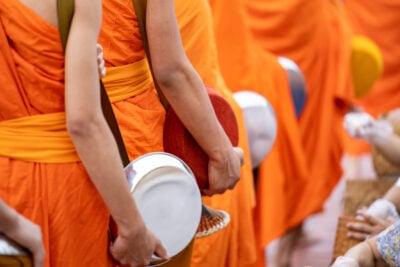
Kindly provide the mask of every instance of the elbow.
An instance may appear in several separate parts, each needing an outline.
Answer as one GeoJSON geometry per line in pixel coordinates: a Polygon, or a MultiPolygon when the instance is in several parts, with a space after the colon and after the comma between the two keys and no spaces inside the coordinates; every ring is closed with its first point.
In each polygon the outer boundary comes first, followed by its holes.
{"type": "Polygon", "coordinates": [[[187,63],[179,62],[175,64],[170,64],[169,66],[163,67],[161,66],[154,70],[155,78],[158,84],[162,89],[170,91],[179,89],[189,78],[190,80],[190,67],[187,63]]]}
{"type": "Polygon", "coordinates": [[[67,130],[71,138],[74,142],[84,139],[89,138],[94,134],[96,127],[98,119],[96,119],[96,116],[89,115],[75,114],[67,114],[67,130]]]}

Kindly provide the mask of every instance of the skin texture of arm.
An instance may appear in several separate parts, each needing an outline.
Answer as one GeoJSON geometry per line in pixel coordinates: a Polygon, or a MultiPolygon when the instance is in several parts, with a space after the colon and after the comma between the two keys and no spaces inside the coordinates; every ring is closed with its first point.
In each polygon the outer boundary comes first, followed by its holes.
{"type": "Polygon", "coordinates": [[[118,156],[118,150],[114,139],[101,111],[99,83],[99,75],[98,71],[96,45],[101,22],[101,0],[80,0],[75,2],[75,12],[66,49],[66,60],[65,64],[66,80],[65,89],[67,128],[74,143],[77,151],[90,177],[109,209],[112,216],[118,227],[118,236],[111,248],[111,252],[115,259],[124,264],[130,264],[130,266],[141,266],[149,264],[151,255],[154,253],[164,259],[168,258],[166,252],[159,241],[144,225],[133,199],[130,194],[124,173],[122,163],[118,156]]]}
{"type": "Polygon", "coordinates": [[[385,195],[384,198],[393,203],[396,208],[396,209],[399,214],[400,208],[400,185],[398,184],[396,184],[400,182],[398,180],[398,182],[389,189],[385,195]]]}
{"type": "Polygon", "coordinates": [[[42,235],[40,227],[27,219],[18,213],[13,209],[6,204],[0,199],[0,231],[10,238],[23,247],[27,249],[32,253],[34,262],[34,267],[39,267],[43,266],[45,254],[44,247],[42,241],[42,235]]]}
{"type": "Polygon", "coordinates": [[[243,162],[243,151],[239,148],[232,146],[216,116],[200,78],[187,58],[182,45],[174,9],[174,2],[170,0],[148,0],[147,5],[147,32],[152,63],[155,77],[162,91],[182,122],[209,157],[209,189],[202,192],[207,195],[217,194],[233,188],[239,179],[240,175],[240,167],[243,162]]]}
{"type": "Polygon", "coordinates": [[[360,267],[371,267],[376,266],[377,262],[383,262],[383,260],[377,248],[376,242],[376,238],[371,238],[367,240],[363,242],[362,242],[348,250],[345,255],[345,256],[353,258],[359,263],[360,267]]]}
{"type": "Polygon", "coordinates": [[[394,164],[400,166],[400,136],[393,134],[387,137],[382,137],[378,136],[374,141],[373,143],[377,150],[388,160],[394,164]]]}

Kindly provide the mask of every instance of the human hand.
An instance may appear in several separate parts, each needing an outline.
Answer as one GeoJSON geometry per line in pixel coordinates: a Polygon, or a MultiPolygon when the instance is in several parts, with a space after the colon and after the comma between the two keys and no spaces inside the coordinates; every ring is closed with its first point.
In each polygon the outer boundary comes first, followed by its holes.
{"type": "Polygon", "coordinates": [[[4,232],[8,237],[23,247],[30,251],[33,257],[33,261],[34,267],[40,267],[44,266],[45,252],[44,246],[42,240],[42,235],[40,227],[24,217],[24,216],[18,214],[16,218],[16,222],[9,228],[4,232]]]}
{"type": "Polygon", "coordinates": [[[378,141],[383,138],[388,139],[393,133],[393,128],[388,121],[380,120],[376,120],[368,114],[364,112],[350,112],[345,115],[344,120],[344,128],[349,135],[355,138],[362,139],[373,145],[378,141]]]}
{"type": "Polygon", "coordinates": [[[348,231],[347,236],[359,240],[367,240],[370,236],[374,236],[378,234],[396,221],[396,220],[391,217],[383,219],[374,216],[368,213],[367,209],[357,211],[357,218],[361,220],[358,222],[349,222],[347,225],[348,231]]]}
{"type": "Polygon", "coordinates": [[[157,256],[163,260],[168,260],[169,257],[165,249],[158,238],[145,227],[143,223],[137,223],[132,230],[127,230],[122,227],[118,227],[118,235],[113,244],[111,244],[110,251],[114,259],[125,266],[134,267],[141,267],[149,265],[153,255],[157,256]]]}
{"type": "Polygon", "coordinates": [[[103,49],[101,45],[99,44],[97,44],[96,47],[97,55],[98,71],[100,78],[101,78],[105,77],[106,73],[105,63],[103,53],[103,49]]]}
{"type": "Polygon", "coordinates": [[[208,170],[209,168],[209,188],[202,190],[202,194],[209,196],[216,194],[220,194],[224,193],[227,189],[233,189],[240,178],[240,168],[244,163],[243,150],[239,147],[234,147],[230,154],[221,161],[209,157],[208,170]]]}

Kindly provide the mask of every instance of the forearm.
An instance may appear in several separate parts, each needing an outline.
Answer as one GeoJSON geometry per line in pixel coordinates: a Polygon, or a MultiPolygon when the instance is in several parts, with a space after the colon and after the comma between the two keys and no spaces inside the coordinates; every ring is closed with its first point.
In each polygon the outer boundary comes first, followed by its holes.
{"type": "Polygon", "coordinates": [[[152,11],[147,13],[147,28],[150,51],[154,75],[161,89],[182,122],[206,153],[210,156],[218,158],[220,154],[227,154],[221,150],[229,149],[230,142],[217,119],[204,87],[204,84],[187,58],[182,44],[174,9],[174,2],[171,0],[150,0],[148,3],[147,9],[152,11]]]}
{"type": "Polygon", "coordinates": [[[216,116],[215,112],[202,82],[190,65],[186,69],[182,69],[181,74],[177,74],[172,84],[164,85],[163,91],[180,119],[185,126],[206,153],[210,156],[216,158],[225,153],[224,149],[229,148],[231,144],[216,116]],[[187,88],[191,88],[191,90],[187,90],[187,88]]]}
{"type": "Polygon", "coordinates": [[[3,233],[7,232],[13,227],[14,227],[17,221],[18,217],[18,213],[13,209],[7,205],[4,201],[0,199],[0,232],[4,232],[3,233]]]}
{"type": "Polygon", "coordinates": [[[77,152],[81,159],[87,171],[89,176],[109,209],[113,218],[119,226],[131,226],[133,222],[141,223],[141,220],[136,205],[129,191],[129,187],[123,171],[123,166],[118,154],[119,153],[111,132],[103,118],[98,119],[78,128],[81,130],[71,131],[71,137],[75,145],[77,152]]]}
{"type": "Polygon", "coordinates": [[[392,135],[387,137],[385,136],[383,137],[379,136],[375,139],[373,144],[378,151],[388,160],[394,164],[400,166],[400,137],[396,135],[392,134],[392,135]]]}
{"type": "Polygon", "coordinates": [[[398,214],[400,210],[400,177],[397,182],[390,188],[384,196],[384,200],[385,199],[391,202],[395,207],[398,214]]]}
{"type": "Polygon", "coordinates": [[[118,226],[133,227],[135,220],[139,224],[141,220],[133,199],[129,192],[118,150],[115,141],[103,115],[100,100],[100,92],[96,45],[101,22],[101,18],[95,13],[101,14],[101,2],[83,1],[76,1],[74,19],[70,31],[66,50],[65,71],[66,80],[65,85],[66,112],[67,128],[71,138],[90,178],[97,189],[118,226]]]}
{"type": "Polygon", "coordinates": [[[374,263],[374,255],[372,250],[368,243],[364,241],[352,247],[346,252],[344,256],[353,259],[357,262],[360,267],[371,267],[375,266],[374,263]]]}

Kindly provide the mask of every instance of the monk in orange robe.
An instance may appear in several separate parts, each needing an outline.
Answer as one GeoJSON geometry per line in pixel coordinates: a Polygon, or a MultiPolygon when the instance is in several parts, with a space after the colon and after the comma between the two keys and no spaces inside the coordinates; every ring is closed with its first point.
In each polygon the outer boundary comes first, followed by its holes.
{"type": "Polygon", "coordinates": [[[380,49],[383,57],[383,73],[379,80],[375,83],[369,92],[356,103],[360,105],[371,115],[376,116],[394,109],[400,107],[400,95],[397,90],[400,86],[400,78],[398,74],[400,66],[398,58],[400,57],[400,49],[398,45],[400,30],[398,26],[400,21],[400,1],[378,0],[380,1],[357,1],[348,0],[343,1],[346,14],[348,19],[355,34],[359,34],[367,37],[374,41],[380,49]]]}
{"type": "MultiPolygon", "coordinates": [[[[114,0],[107,0],[102,2],[104,19],[99,41],[103,47],[107,70],[107,74],[103,81],[113,103],[114,109],[128,152],[133,159],[145,153],[163,150],[162,136],[165,111],[159,99],[153,84],[144,51],[142,38],[139,31],[137,18],[131,0],[120,1],[114,0]]],[[[191,126],[192,130],[188,127],[200,144],[205,143],[205,150],[210,157],[212,164],[213,153],[218,152],[212,150],[205,139],[212,138],[213,132],[219,134],[220,127],[214,123],[215,129],[207,129],[200,125],[193,125],[193,117],[199,110],[199,99],[204,97],[204,85],[198,77],[189,77],[196,82],[191,84],[176,83],[177,79],[168,82],[160,78],[174,77],[173,69],[168,69],[169,66],[184,66],[183,72],[192,71],[191,65],[184,54],[183,47],[181,50],[180,37],[176,32],[163,36],[164,40],[152,33],[156,31],[149,22],[161,16],[147,14],[148,37],[154,74],[157,79],[157,70],[162,66],[166,67],[168,72],[157,80],[165,96],[184,124],[191,126]],[[188,88],[197,88],[201,87],[201,95],[190,94],[188,88]],[[178,95],[172,93],[176,91],[175,87],[186,90],[178,95]],[[175,41],[174,46],[164,50],[167,45],[175,41]],[[159,53],[170,53],[170,55],[161,57],[159,53]],[[169,64],[163,65],[165,58],[169,59],[169,64]],[[158,38],[152,47],[154,36],[158,38]],[[191,98],[186,100],[185,95],[191,98]],[[203,128],[200,132],[197,128],[203,128]]],[[[172,261],[162,266],[187,266],[190,262],[190,254],[184,259],[189,261],[183,264],[172,261]]],[[[164,1],[162,5],[165,10],[171,11],[172,1],[164,1]]],[[[152,6],[155,1],[147,1],[147,13],[153,13],[152,6]]],[[[167,18],[171,23],[170,27],[176,18],[171,16],[167,18]]],[[[211,110],[202,110],[202,113],[214,114],[211,110]]],[[[229,175],[220,173],[219,177],[228,177],[229,175]]],[[[227,141],[222,134],[222,142],[227,141]]],[[[228,191],[226,195],[236,194],[228,191]]],[[[165,29],[161,29],[164,34],[165,29]]],[[[213,193],[222,193],[223,191],[213,193]]]]}
{"type": "Polygon", "coordinates": [[[343,116],[347,110],[353,97],[353,93],[350,67],[351,45],[351,32],[338,2],[327,0],[305,1],[300,0],[278,1],[270,1],[257,0],[246,2],[250,25],[256,41],[267,51],[290,58],[298,64],[305,76],[307,92],[307,101],[300,119],[301,136],[310,170],[309,177],[312,181],[313,188],[308,197],[307,210],[310,214],[321,211],[326,200],[342,175],[342,170],[340,164],[343,152],[344,142],[344,136],[342,122],[343,116]]]}
{"type": "Polygon", "coordinates": [[[275,55],[265,52],[254,41],[251,35],[244,6],[241,1],[210,0],[214,23],[220,66],[228,87],[236,91],[245,90],[252,90],[264,96],[273,105],[278,123],[278,133],[276,142],[272,150],[258,169],[257,198],[255,216],[255,228],[257,240],[257,266],[264,266],[264,249],[267,244],[290,229],[300,224],[311,213],[311,207],[308,203],[308,196],[312,189],[308,176],[308,168],[301,141],[299,129],[289,88],[288,78],[285,71],[280,65],[275,55]]]}
{"type": "Polygon", "coordinates": [[[252,215],[255,204],[255,199],[252,167],[242,110],[234,100],[232,92],[228,89],[220,72],[212,23],[212,18],[207,0],[177,0],[175,4],[175,10],[185,51],[189,59],[198,72],[204,83],[214,88],[227,99],[234,109],[239,125],[239,145],[245,152],[245,164],[242,168],[241,179],[234,190],[209,198],[204,198],[204,202],[209,206],[227,211],[231,217],[231,221],[228,227],[217,233],[207,237],[196,239],[193,253],[191,266],[218,267],[233,266],[247,266],[256,260],[256,248],[252,215]]]}
{"type": "Polygon", "coordinates": [[[22,1],[0,1],[0,80],[2,87],[0,94],[0,198],[23,215],[41,227],[46,254],[45,267],[99,266],[104,267],[112,265],[109,253],[108,227],[110,213],[124,234],[115,241],[111,251],[117,259],[134,264],[144,264],[155,253],[166,259],[160,243],[145,227],[129,190],[115,143],[101,110],[98,67],[96,63],[96,44],[101,22],[101,1],[92,1],[90,6],[84,1],[75,1],[75,11],[65,55],[60,41],[55,2],[38,5],[35,1],[26,0],[22,1]]]}
{"type": "MultiPolygon", "coordinates": [[[[400,11],[400,1],[381,0],[377,1],[357,1],[347,0],[343,1],[344,9],[353,31],[356,34],[365,36],[373,41],[379,48],[383,58],[383,72],[381,76],[373,85],[369,92],[364,96],[356,101],[355,105],[362,107],[364,111],[375,117],[394,109],[400,107],[400,94],[397,93],[400,86],[400,79],[398,72],[400,65],[398,61],[400,54],[398,43],[400,31],[398,25],[400,21],[399,13],[400,11]]],[[[362,142],[351,141],[348,148],[350,154],[357,155],[364,153],[370,153],[370,146],[362,142]]]]}

